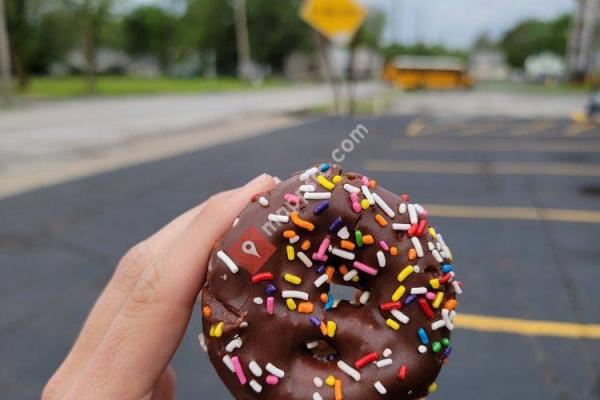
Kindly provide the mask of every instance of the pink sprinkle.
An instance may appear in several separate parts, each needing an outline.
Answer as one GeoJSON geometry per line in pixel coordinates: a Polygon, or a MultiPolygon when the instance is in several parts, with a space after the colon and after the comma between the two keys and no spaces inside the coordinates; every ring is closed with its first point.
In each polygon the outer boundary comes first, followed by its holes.
{"type": "Polygon", "coordinates": [[[356,193],[352,192],[350,195],[351,202],[353,203],[357,203],[358,201],[358,197],[356,193]]]}
{"type": "Polygon", "coordinates": [[[300,201],[300,198],[296,195],[290,193],[286,193],[284,196],[284,200],[294,205],[298,205],[300,201]]]}
{"type": "Polygon", "coordinates": [[[353,204],[352,202],[352,207],[353,211],[356,211],[354,212],[359,213],[361,211],[361,207],[359,203],[355,202],[353,204]]]}
{"type": "Polygon", "coordinates": [[[362,183],[366,186],[370,185],[369,184],[369,181],[367,177],[366,176],[362,176],[361,179],[362,183]]]}
{"type": "Polygon", "coordinates": [[[329,238],[330,237],[325,237],[321,243],[318,250],[317,255],[320,258],[322,258],[327,250],[331,242],[329,238]]]}
{"type": "Polygon", "coordinates": [[[387,243],[383,240],[381,240],[380,243],[380,245],[383,250],[388,251],[389,249],[389,247],[387,243]]]}
{"type": "Polygon", "coordinates": [[[355,268],[364,272],[371,275],[377,275],[377,270],[367,265],[357,261],[354,261],[353,265],[355,268]]]}
{"type": "Polygon", "coordinates": [[[267,311],[269,315],[273,315],[274,313],[274,297],[271,296],[267,298],[266,306],[267,310],[267,311]]]}
{"type": "Polygon", "coordinates": [[[241,366],[240,359],[236,356],[232,357],[231,356],[231,361],[234,367],[234,369],[239,381],[242,385],[246,384],[247,380],[247,379],[241,366]]]}
{"type": "Polygon", "coordinates": [[[436,295],[435,293],[431,292],[427,292],[426,294],[426,298],[431,301],[435,299],[436,295]]]}
{"type": "Polygon", "coordinates": [[[268,375],[266,378],[266,383],[270,385],[275,385],[278,383],[279,379],[279,378],[273,375],[268,375]]]}

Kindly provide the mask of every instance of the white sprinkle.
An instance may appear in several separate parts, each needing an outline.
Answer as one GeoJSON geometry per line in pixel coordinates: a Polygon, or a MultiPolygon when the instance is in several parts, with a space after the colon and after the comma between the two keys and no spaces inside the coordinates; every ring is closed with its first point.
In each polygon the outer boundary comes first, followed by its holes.
{"type": "Polygon", "coordinates": [[[399,204],[399,214],[401,214],[401,215],[405,213],[407,208],[406,203],[403,202],[399,204]]]}
{"type": "Polygon", "coordinates": [[[248,322],[246,321],[242,321],[244,322],[241,322],[239,326],[241,327],[239,328],[247,328],[248,326],[248,322]]]}
{"type": "Polygon", "coordinates": [[[358,382],[359,381],[361,376],[359,372],[343,361],[339,360],[337,363],[338,368],[339,368],[344,372],[354,379],[354,380],[358,382]]]}
{"type": "Polygon", "coordinates": [[[368,201],[369,205],[373,205],[375,204],[375,200],[372,194],[367,187],[368,186],[362,185],[361,188],[362,191],[368,201]]]}
{"type": "Polygon", "coordinates": [[[463,292],[463,291],[460,285],[457,281],[453,281],[452,284],[456,294],[462,294],[463,292]]]}
{"type": "Polygon", "coordinates": [[[298,298],[304,300],[308,300],[308,293],[300,291],[292,290],[286,290],[282,291],[282,297],[285,298],[298,298]]]}
{"type": "Polygon", "coordinates": [[[330,277],[326,274],[324,274],[320,276],[314,281],[314,285],[317,287],[319,287],[325,283],[329,278],[330,277]]]}
{"type": "Polygon", "coordinates": [[[355,254],[351,252],[336,248],[333,248],[329,251],[333,254],[339,257],[351,260],[354,260],[355,256],[355,254]]]}
{"type": "Polygon", "coordinates": [[[414,235],[411,239],[413,245],[416,251],[418,257],[423,257],[424,255],[423,249],[421,244],[419,238],[415,236],[414,235]]]}
{"type": "Polygon", "coordinates": [[[269,206],[269,202],[264,196],[260,196],[262,197],[259,197],[258,201],[263,207],[267,207],[269,206]]]}
{"type": "Polygon", "coordinates": [[[413,204],[409,204],[408,206],[408,210],[410,222],[412,224],[417,224],[418,222],[418,218],[417,213],[413,204]]]}
{"type": "Polygon", "coordinates": [[[232,227],[238,226],[237,225],[239,222],[239,217],[235,219],[232,225],[232,227]]]}
{"type": "Polygon", "coordinates": [[[314,400],[323,400],[322,396],[317,392],[314,392],[312,397],[313,399],[314,400]]]}
{"type": "Polygon", "coordinates": [[[383,251],[378,251],[377,254],[377,258],[379,266],[379,267],[383,267],[382,268],[386,266],[386,262],[385,253],[384,255],[383,251]]]}
{"type": "Polygon", "coordinates": [[[416,210],[419,214],[427,214],[427,212],[424,207],[417,203],[415,203],[414,206],[416,210]]]}
{"type": "Polygon", "coordinates": [[[262,305],[264,301],[261,297],[255,297],[253,300],[254,303],[258,305],[262,305]]]}
{"type": "Polygon", "coordinates": [[[427,246],[430,251],[433,251],[435,248],[433,243],[429,241],[428,243],[427,241],[427,246]]]}
{"type": "Polygon", "coordinates": [[[290,243],[293,244],[299,241],[300,240],[300,236],[296,235],[292,237],[289,240],[290,243]]]}
{"type": "Polygon", "coordinates": [[[388,357],[390,357],[392,353],[392,350],[388,348],[387,348],[383,351],[382,355],[387,358],[388,357]]]}
{"type": "Polygon", "coordinates": [[[318,168],[316,167],[311,167],[301,174],[300,173],[299,180],[303,181],[307,180],[310,176],[315,174],[318,172],[318,168]]]}
{"type": "Polygon", "coordinates": [[[252,360],[249,364],[249,368],[252,373],[257,377],[261,377],[263,373],[262,368],[255,362],[257,361],[252,360]]]}
{"type": "Polygon", "coordinates": [[[228,268],[229,268],[231,272],[235,274],[239,271],[239,269],[235,263],[224,251],[221,250],[217,252],[217,257],[223,261],[228,268]]]}
{"type": "Polygon", "coordinates": [[[347,183],[343,185],[344,190],[345,190],[350,193],[359,193],[360,191],[360,189],[347,183]]]}
{"type": "Polygon", "coordinates": [[[309,200],[319,200],[330,199],[331,197],[331,192],[305,192],[304,195],[304,199],[309,200]]]}
{"type": "Polygon", "coordinates": [[[452,330],[454,329],[454,325],[450,318],[449,311],[446,309],[442,309],[442,312],[441,312],[443,320],[445,323],[446,327],[448,330],[452,330]]]}
{"type": "Polygon", "coordinates": [[[312,192],[316,190],[316,189],[314,185],[304,184],[299,187],[299,191],[304,192],[312,192]]]}
{"type": "Polygon", "coordinates": [[[287,215],[273,214],[269,214],[267,218],[271,221],[274,222],[280,222],[285,223],[289,222],[289,216],[287,215]]]}
{"type": "Polygon", "coordinates": [[[417,265],[416,265],[413,267],[414,273],[419,273],[420,271],[420,267],[417,265]]]}
{"type": "Polygon", "coordinates": [[[436,330],[445,326],[446,324],[444,320],[442,319],[437,321],[436,321],[431,324],[431,326],[432,330],[436,330]]]}
{"type": "Polygon", "coordinates": [[[383,385],[380,381],[376,381],[378,382],[375,382],[374,386],[378,393],[382,395],[385,395],[387,392],[386,388],[383,385]]]}
{"type": "Polygon", "coordinates": [[[391,358],[384,358],[384,359],[377,361],[376,364],[377,367],[380,368],[386,367],[392,365],[393,361],[391,358]]]}
{"type": "Polygon", "coordinates": [[[307,349],[311,350],[312,349],[316,348],[319,344],[319,341],[311,341],[313,342],[308,342],[306,345],[307,349]]]}
{"type": "Polygon", "coordinates": [[[395,213],[394,212],[384,200],[376,193],[372,193],[372,195],[376,203],[390,218],[394,218],[395,217],[395,213]]]}
{"type": "Polygon", "coordinates": [[[253,380],[250,380],[249,384],[254,391],[258,393],[259,393],[262,391],[262,387],[256,380],[252,379],[253,380]]]}
{"type": "Polygon", "coordinates": [[[437,249],[433,249],[432,252],[433,255],[437,262],[442,263],[444,261],[437,249]]]}
{"type": "Polygon", "coordinates": [[[228,343],[225,349],[226,349],[226,351],[230,353],[237,349],[241,348],[243,343],[241,338],[237,337],[239,338],[234,339],[228,343]]]}
{"type": "Polygon", "coordinates": [[[296,255],[304,264],[307,268],[311,268],[313,264],[312,263],[312,262],[306,254],[301,251],[297,251],[296,255]]]}
{"type": "Polygon", "coordinates": [[[347,227],[345,226],[344,225],[337,233],[338,237],[345,240],[349,238],[350,236],[350,234],[347,227]]]}
{"type": "Polygon", "coordinates": [[[200,333],[198,337],[199,341],[199,343],[204,352],[206,352],[208,351],[204,334],[202,333],[200,333]]]}
{"type": "Polygon", "coordinates": [[[427,292],[427,288],[425,287],[414,287],[416,288],[412,288],[410,292],[412,294],[420,295],[421,294],[426,294],[427,292]]]}
{"type": "Polygon", "coordinates": [[[265,369],[273,375],[277,376],[279,378],[283,378],[285,374],[284,371],[278,368],[274,365],[270,363],[268,363],[265,368],[265,369]]]}
{"type": "Polygon", "coordinates": [[[404,231],[408,231],[411,227],[411,225],[409,224],[397,223],[393,223],[392,225],[392,229],[395,230],[404,231]]]}
{"type": "Polygon", "coordinates": [[[389,312],[391,312],[392,316],[402,323],[407,325],[410,320],[409,317],[397,309],[393,309],[389,312]]]}
{"type": "Polygon", "coordinates": [[[319,388],[321,388],[323,385],[323,380],[319,377],[314,377],[313,380],[314,385],[319,388]]]}
{"type": "Polygon", "coordinates": [[[343,280],[347,282],[348,281],[352,280],[354,277],[358,275],[358,271],[356,269],[352,269],[343,276],[343,280]]]}
{"type": "Polygon", "coordinates": [[[364,305],[365,304],[367,303],[370,297],[370,292],[368,291],[364,291],[359,298],[359,302],[364,305]]]}
{"type": "Polygon", "coordinates": [[[423,354],[427,352],[427,347],[424,345],[420,345],[418,348],[419,353],[423,354]]]}
{"type": "Polygon", "coordinates": [[[235,369],[231,360],[231,358],[229,355],[225,355],[222,359],[223,362],[229,370],[233,373],[235,373],[235,369]]]}

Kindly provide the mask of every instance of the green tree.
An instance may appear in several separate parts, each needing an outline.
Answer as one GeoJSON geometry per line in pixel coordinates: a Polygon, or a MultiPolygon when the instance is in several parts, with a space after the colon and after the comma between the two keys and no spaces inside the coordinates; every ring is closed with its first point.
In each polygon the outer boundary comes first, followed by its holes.
{"type": "Polygon", "coordinates": [[[570,19],[570,15],[564,15],[549,21],[545,21],[534,19],[529,19],[521,22],[505,33],[500,43],[502,49],[509,64],[514,67],[522,67],[527,57],[545,51],[555,52],[558,55],[564,55],[566,51],[567,39],[569,31],[570,19]]]}
{"type": "Polygon", "coordinates": [[[174,44],[176,21],[174,17],[162,8],[154,6],[141,6],[133,11],[125,17],[123,22],[126,41],[126,48],[129,53],[134,55],[149,54],[156,58],[163,73],[167,73],[172,56],[172,52],[174,44]]]}

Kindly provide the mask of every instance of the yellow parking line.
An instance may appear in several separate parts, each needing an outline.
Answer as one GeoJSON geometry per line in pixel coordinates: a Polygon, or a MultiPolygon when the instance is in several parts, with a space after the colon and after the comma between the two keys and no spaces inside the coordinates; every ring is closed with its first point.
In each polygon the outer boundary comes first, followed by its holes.
{"type": "Polygon", "coordinates": [[[538,121],[530,123],[524,125],[520,124],[511,130],[510,131],[510,136],[522,136],[535,134],[540,133],[551,128],[555,126],[555,122],[547,121],[538,121]]]}
{"type": "Polygon", "coordinates": [[[457,328],[487,332],[492,332],[514,334],[528,336],[547,336],[578,339],[578,338],[593,339],[600,339],[600,324],[582,324],[550,321],[519,319],[467,314],[459,313],[454,320],[457,328]]]}
{"type": "Polygon", "coordinates": [[[570,137],[574,137],[593,130],[597,128],[598,128],[598,126],[594,124],[584,123],[572,123],[565,128],[565,133],[564,131],[565,136],[570,137]]]}
{"type": "Polygon", "coordinates": [[[406,136],[413,137],[419,135],[423,130],[426,126],[426,124],[419,118],[415,118],[417,119],[412,120],[407,126],[405,133],[406,136]]]}
{"type": "Polygon", "coordinates": [[[387,172],[403,172],[449,174],[487,174],[510,175],[544,175],[567,176],[589,176],[593,177],[600,176],[600,165],[594,164],[560,163],[530,162],[525,163],[515,162],[495,162],[491,163],[417,160],[393,160],[373,159],[364,161],[364,168],[370,171],[387,172]]]}
{"type": "Polygon", "coordinates": [[[431,214],[438,217],[461,218],[486,219],[538,220],[565,222],[600,224],[600,211],[566,209],[544,208],[514,207],[478,206],[451,205],[439,204],[426,204],[424,205],[431,214]]]}
{"type": "Polygon", "coordinates": [[[407,140],[402,140],[395,142],[392,148],[396,150],[413,151],[451,151],[455,152],[466,151],[478,151],[482,152],[493,151],[528,152],[540,152],[595,153],[600,152],[600,143],[596,141],[592,142],[579,142],[564,140],[555,141],[525,142],[518,140],[495,139],[491,140],[485,139],[485,142],[463,142],[462,140],[454,138],[452,141],[427,139],[407,140]]]}

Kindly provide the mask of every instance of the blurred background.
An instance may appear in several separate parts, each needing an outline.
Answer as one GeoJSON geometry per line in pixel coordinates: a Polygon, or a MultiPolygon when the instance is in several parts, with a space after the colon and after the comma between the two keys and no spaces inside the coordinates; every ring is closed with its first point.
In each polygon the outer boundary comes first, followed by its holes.
{"type": "MultiPolygon", "coordinates": [[[[471,0],[0,0],[0,392],[5,399],[35,399],[70,347],[86,315],[123,252],[176,216],[211,195],[266,171],[283,178],[312,164],[332,160],[373,177],[393,192],[407,192],[427,208],[452,247],[465,292],[453,338],[454,353],[439,379],[439,391],[431,398],[542,399],[600,399],[600,303],[597,298],[600,251],[600,93],[600,0],[542,0],[487,2],[471,0]],[[360,140],[350,134],[360,124],[365,129],[360,140]]],[[[176,358],[179,398],[231,399],[198,344],[200,320],[196,313],[176,358]]]]}

